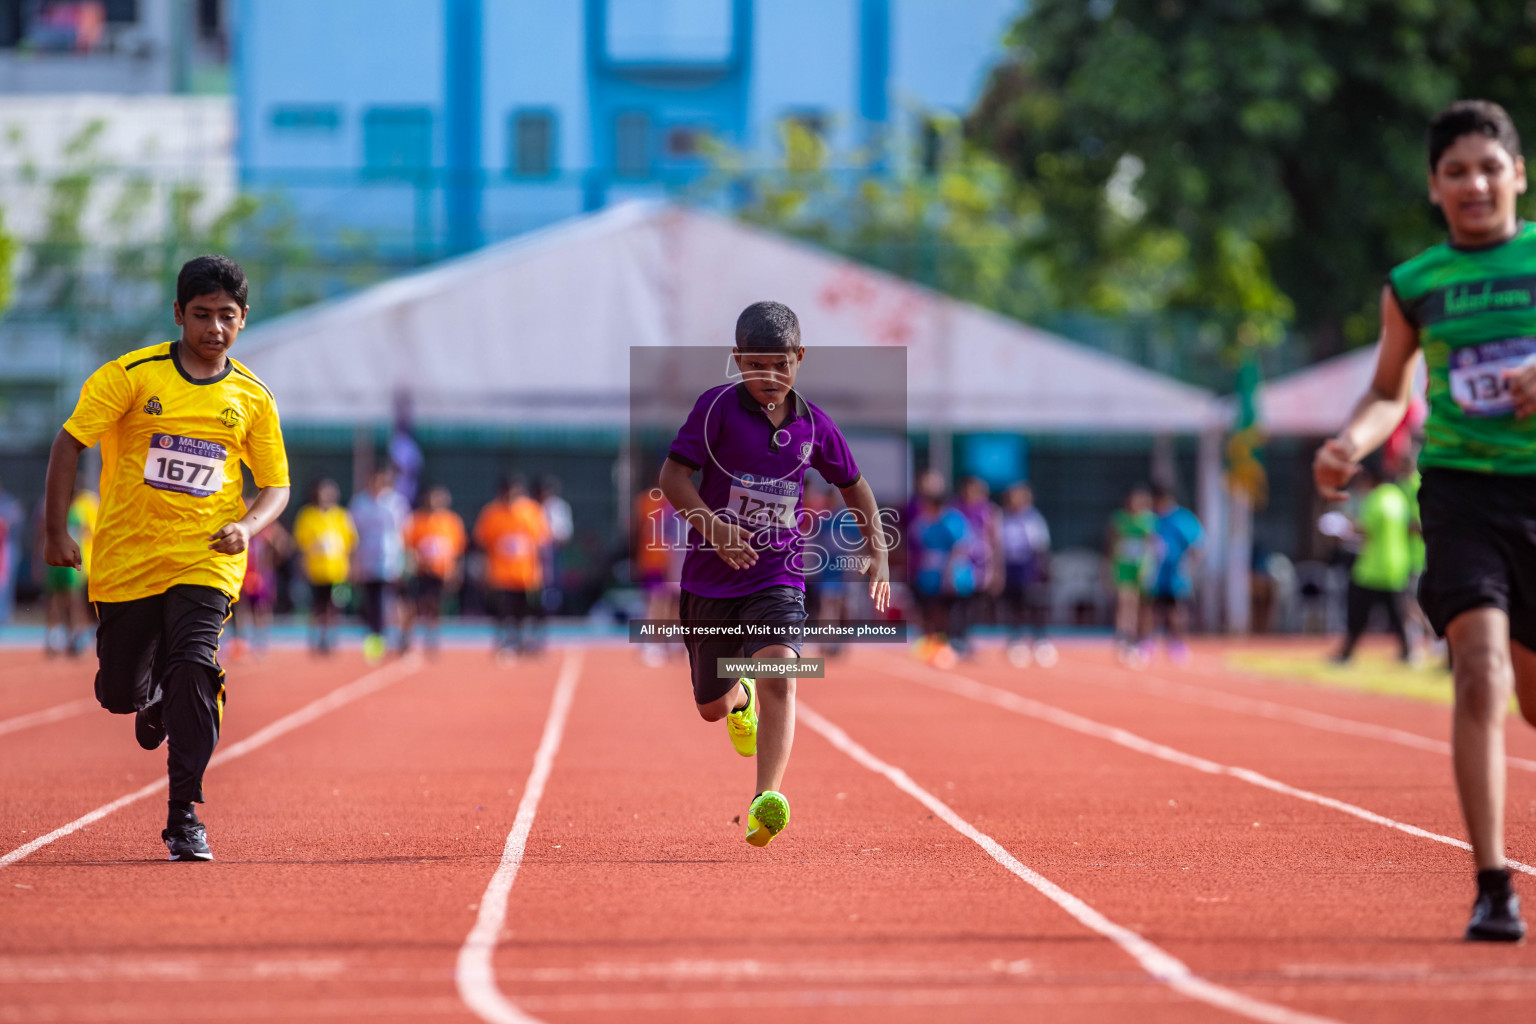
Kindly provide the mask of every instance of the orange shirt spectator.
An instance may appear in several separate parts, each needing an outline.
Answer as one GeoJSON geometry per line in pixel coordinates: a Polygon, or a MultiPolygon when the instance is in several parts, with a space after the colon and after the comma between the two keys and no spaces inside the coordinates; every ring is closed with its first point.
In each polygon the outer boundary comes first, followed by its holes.
{"type": "Polygon", "coordinates": [[[462,518],[455,512],[445,509],[420,509],[413,513],[406,526],[405,534],[406,544],[414,559],[417,573],[446,580],[454,576],[457,565],[466,545],[466,534],[462,518]]]}
{"type": "Polygon", "coordinates": [[[474,540],[487,554],[486,585],[495,590],[533,591],[543,588],[541,549],[550,539],[550,529],[544,509],[515,484],[506,486],[498,497],[482,509],[474,527],[474,540]]]}

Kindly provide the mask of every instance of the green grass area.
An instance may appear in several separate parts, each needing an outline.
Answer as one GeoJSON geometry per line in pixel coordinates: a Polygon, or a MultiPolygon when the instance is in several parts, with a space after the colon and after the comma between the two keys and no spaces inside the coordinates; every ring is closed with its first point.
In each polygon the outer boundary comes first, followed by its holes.
{"type": "Polygon", "coordinates": [[[1245,651],[1232,653],[1226,660],[1227,666],[1234,670],[1290,681],[1299,681],[1352,690],[1447,704],[1452,700],[1452,677],[1441,662],[1414,668],[1404,665],[1393,657],[1370,653],[1359,653],[1349,665],[1337,665],[1316,653],[1290,653],[1278,651],[1245,651]]]}

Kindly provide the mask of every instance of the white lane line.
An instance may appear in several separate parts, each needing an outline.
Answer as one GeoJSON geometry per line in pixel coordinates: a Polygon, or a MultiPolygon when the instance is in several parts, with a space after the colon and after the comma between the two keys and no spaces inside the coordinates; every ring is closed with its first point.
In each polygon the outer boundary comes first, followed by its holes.
{"type": "Polygon", "coordinates": [[[38,711],[0,721],[0,736],[36,726],[59,721],[84,713],[97,706],[96,702],[90,699],[82,698],[38,711]]]}
{"type": "MultiPolygon", "coordinates": [[[[1451,756],[1451,743],[1407,731],[1313,711],[1271,701],[1235,695],[1223,690],[1174,682],[1158,676],[1142,675],[1123,670],[1124,683],[1105,683],[1090,679],[1094,684],[1136,689],[1168,699],[1307,726],[1340,734],[1380,740],[1411,748],[1451,756]]],[[[1536,760],[1511,756],[1506,758],[1510,767],[1536,773],[1536,760]]]]}
{"type": "Polygon", "coordinates": [[[519,869],[541,798],[558,752],[581,670],[583,655],[579,649],[567,651],[558,677],[541,739],[500,861],[480,901],[476,921],[457,956],[454,979],[461,999],[478,1017],[493,1024],[537,1024],[537,1019],[522,1012],[499,991],[494,974],[494,954],[506,918],[510,893],[519,869]]]}
{"type": "Polygon", "coordinates": [[[999,864],[1060,907],[1082,925],[1113,942],[1136,961],[1152,978],[1189,998],[1244,1017],[1273,1024],[1321,1024],[1330,1020],[1253,998],[1200,977],[1180,960],[1135,932],[1112,921],[1079,898],[1023,864],[996,841],[959,816],[953,809],[915,782],[904,771],[878,758],[802,701],[797,704],[797,718],[858,763],[881,776],[926,807],[932,813],[978,845],[999,864]]]}
{"type": "MultiPolygon", "coordinates": [[[[370,694],[418,670],[421,661],[413,656],[375,670],[337,689],[264,727],[245,739],[218,751],[209,762],[210,769],[244,755],[333,710],[370,694]]],[[[162,778],[96,809],[0,857],[0,869],[16,863],[43,847],[82,829],[121,809],[167,788],[167,780],[162,778]]]]}
{"type": "MultiPolygon", "coordinates": [[[[1050,705],[956,674],[928,668],[917,672],[902,664],[897,671],[914,682],[993,705],[1083,734],[1108,741],[1143,754],[1209,774],[1233,777],[1261,788],[1343,812],[1369,822],[1470,852],[1470,843],[1396,820],[1347,802],[1289,785],[1249,769],[1226,765],[1177,750],[1117,727],[1109,726],[1050,705]]],[[[1514,860],[1507,860],[1509,868],[1536,876],[1536,867],[1514,860]]]]}

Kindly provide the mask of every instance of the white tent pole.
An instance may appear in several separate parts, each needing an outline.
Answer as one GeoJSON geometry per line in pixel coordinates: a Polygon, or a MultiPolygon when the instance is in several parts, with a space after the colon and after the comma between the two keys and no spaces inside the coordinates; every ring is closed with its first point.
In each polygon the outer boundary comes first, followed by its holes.
{"type": "Polygon", "coordinates": [[[1228,520],[1222,476],[1222,430],[1208,427],[1199,437],[1197,469],[1197,513],[1207,533],[1204,559],[1199,569],[1199,610],[1201,627],[1209,631],[1217,631],[1221,626],[1224,568],[1227,563],[1227,534],[1228,520]]]}
{"type": "Polygon", "coordinates": [[[942,475],[947,486],[953,489],[957,482],[954,477],[953,456],[953,435],[948,429],[935,427],[929,430],[929,468],[936,470],[942,475]]]}

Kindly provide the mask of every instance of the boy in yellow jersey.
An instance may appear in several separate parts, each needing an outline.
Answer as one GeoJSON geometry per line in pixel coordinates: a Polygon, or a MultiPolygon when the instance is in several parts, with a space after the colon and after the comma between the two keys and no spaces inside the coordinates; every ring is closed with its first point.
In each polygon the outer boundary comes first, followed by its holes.
{"type": "Polygon", "coordinates": [[[275,402],[263,383],[226,355],[246,323],[248,286],[241,267],[223,256],[201,256],[186,263],[178,276],[174,315],[183,337],[127,354],[99,368],[84,384],[78,404],[51,447],[45,495],[45,559],[50,566],[81,566],[81,551],[66,525],[80,451],[99,442],[102,447],[101,502],[88,589],[98,613],[96,697],[113,714],[136,713],[135,734],[141,746],[152,751],[168,739],[169,819],[162,836],[173,860],[211,861],[205,830],[192,805],[203,800],[202,776],[217,742],[225,699],[224,676],[217,660],[220,634],[243,577],[249,539],[276,519],[288,501],[288,469],[275,402]],[[241,461],[250,468],[259,492],[248,509],[242,497],[241,461]]]}
{"type": "Polygon", "coordinates": [[[331,635],[336,615],[335,587],[348,581],[352,552],[357,544],[357,534],[351,515],[339,504],[340,490],[333,480],[323,479],[315,485],[311,503],[300,509],[294,526],[294,541],[303,558],[304,569],[311,588],[311,613],[315,631],[312,641],[313,653],[328,654],[331,648],[331,635]]]}

